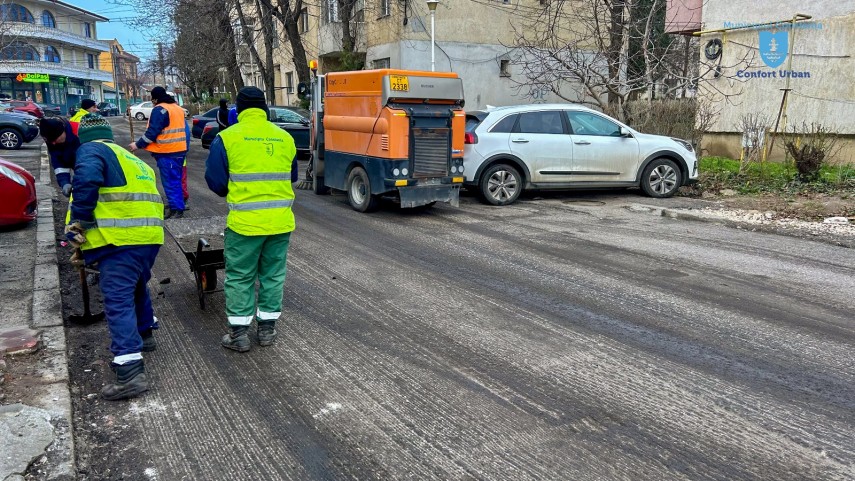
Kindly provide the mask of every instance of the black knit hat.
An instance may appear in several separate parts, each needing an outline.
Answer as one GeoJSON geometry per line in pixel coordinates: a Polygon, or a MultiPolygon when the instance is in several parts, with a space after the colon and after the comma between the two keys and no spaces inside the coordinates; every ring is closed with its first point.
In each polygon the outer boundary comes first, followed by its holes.
{"type": "Polygon", "coordinates": [[[41,136],[49,142],[53,142],[65,132],[65,125],[61,119],[57,118],[45,118],[47,117],[39,119],[39,127],[41,136]]]}
{"type": "Polygon", "coordinates": [[[151,91],[151,98],[158,101],[162,101],[170,97],[164,88],[160,86],[155,86],[151,91]]]}
{"type": "Polygon", "coordinates": [[[258,108],[264,110],[269,116],[269,112],[264,93],[259,88],[250,86],[251,87],[244,87],[238,92],[236,100],[236,111],[239,115],[244,110],[250,108],[258,108]]]}
{"type": "Polygon", "coordinates": [[[90,113],[81,118],[78,130],[78,137],[81,144],[95,140],[114,140],[113,134],[111,126],[103,117],[96,113],[90,113]]]}
{"type": "Polygon", "coordinates": [[[87,110],[93,107],[97,104],[94,100],[90,99],[83,99],[81,102],[81,108],[85,110],[87,110]]]}

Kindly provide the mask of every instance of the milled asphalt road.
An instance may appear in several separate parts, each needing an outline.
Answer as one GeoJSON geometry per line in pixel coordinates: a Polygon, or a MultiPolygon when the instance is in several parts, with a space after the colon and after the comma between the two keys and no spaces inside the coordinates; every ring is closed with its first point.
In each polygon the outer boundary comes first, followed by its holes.
{"type": "MultiPolygon", "coordinates": [[[[298,190],[283,317],[278,344],[241,355],[218,346],[226,325],[222,293],[210,295],[207,311],[200,311],[187,261],[168,237],[157,261],[151,289],[165,289],[154,305],[162,324],[157,352],[145,356],[153,390],[135,402],[103,403],[79,391],[74,402],[107,411],[102,418],[74,421],[89,479],[119,479],[117,474],[97,474],[99,462],[122,465],[122,479],[196,480],[419,479],[843,480],[855,478],[855,251],[799,239],[666,218],[627,210],[626,204],[653,202],[633,192],[589,193],[530,198],[510,207],[491,208],[465,196],[459,209],[441,205],[423,212],[406,213],[389,206],[371,215],[352,211],[342,195],[322,196],[298,190]]],[[[195,139],[189,162],[193,218],[226,214],[225,202],[208,191],[203,180],[205,151],[195,139]]],[[[101,359],[109,359],[103,329],[89,338],[101,359]]],[[[127,145],[127,124],[114,118],[118,142],[127,145]]],[[[72,378],[92,376],[72,361],[72,378]]],[[[70,357],[93,355],[72,347],[70,357]]],[[[71,332],[70,343],[87,334],[71,332]]]]}

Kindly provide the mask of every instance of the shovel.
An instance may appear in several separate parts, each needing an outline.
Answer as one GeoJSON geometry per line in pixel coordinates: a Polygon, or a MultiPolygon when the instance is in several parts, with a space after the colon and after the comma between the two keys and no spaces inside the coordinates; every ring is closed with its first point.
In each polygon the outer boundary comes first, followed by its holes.
{"type": "Polygon", "coordinates": [[[81,315],[69,315],[69,323],[84,325],[97,323],[103,321],[105,317],[104,311],[93,315],[90,310],[90,299],[85,269],[79,269],[82,294],[84,306],[84,313],[81,315]]]}

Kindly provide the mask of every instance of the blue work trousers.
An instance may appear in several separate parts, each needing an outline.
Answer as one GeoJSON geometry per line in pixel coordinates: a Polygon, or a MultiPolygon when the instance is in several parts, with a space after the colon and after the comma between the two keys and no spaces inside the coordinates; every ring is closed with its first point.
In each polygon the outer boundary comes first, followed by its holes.
{"type": "Polygon", "coordinates": [[[142,245],[127,247],[101,258],[98,263],[100,272],[100,285],[103,296],[104,308],[111,336],[111,351],[115,357],[113,363],[124,364],[141,358],[142,340],[140,333],[157,327],[154,318],[152,306],[147,284],[151,277],[151,270],[161,245],[142,245]]]}
{"type": "Polygon", "coordinates": [[[166,196],[168,206],[171,210],[180,211],[185,211],[185,206],[182,185],[182,177],[185,157],[187,153],[178,153],[174,154],[163,154],[155,156],[156,162],[160,172],[162,186],[166,196]]]}

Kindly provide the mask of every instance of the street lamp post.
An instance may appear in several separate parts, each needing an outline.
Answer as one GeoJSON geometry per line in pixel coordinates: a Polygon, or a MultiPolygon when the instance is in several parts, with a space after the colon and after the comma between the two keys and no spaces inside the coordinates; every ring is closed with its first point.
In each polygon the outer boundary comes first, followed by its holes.
{"type": "Polygon", "coordinates": [[[430,11],[431,19],[431,71],[435,71],[435,13],[439,0],[426,0],[427,5],[430,11]]]}

